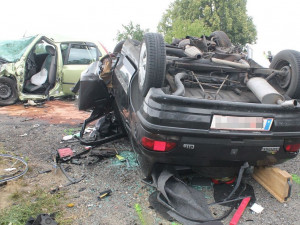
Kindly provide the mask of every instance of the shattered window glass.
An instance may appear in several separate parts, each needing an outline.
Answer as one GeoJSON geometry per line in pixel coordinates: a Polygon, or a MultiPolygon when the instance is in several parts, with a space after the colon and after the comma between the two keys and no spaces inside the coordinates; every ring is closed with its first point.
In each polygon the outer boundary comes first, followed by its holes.
{"type": "Polygon", "coordinates": [[[70,51],[68,59],[67,64],[89,64],[97,60],[98,60],[99,52],[99,50],[94,46],[81,45],[73,44],[70,50],[70,51]]]}
{"type": "Polygon", "coordinates": [[[0,41],[0,57],[8,61],[9,62],[15,62],[19,60],[22,56],[24,53],[26,49],[34,39],[37,36],[31,36],[33,37],[28,37],[17,40],[6,40],[0,41]]]}

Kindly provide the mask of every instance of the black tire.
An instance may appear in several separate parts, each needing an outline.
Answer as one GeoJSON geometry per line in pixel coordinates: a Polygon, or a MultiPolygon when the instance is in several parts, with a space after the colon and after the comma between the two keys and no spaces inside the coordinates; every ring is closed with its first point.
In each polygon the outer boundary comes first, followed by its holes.
{"type": "Polygon", "coordinates": [[[221,31],[217,31],[213,32],[210,36],[210,38],[214,38],[214,40],[219,47],[225,47],[227,48],[232,46],[231,40],[229,38],[225,32],[221,31]]]}
{"type": "Polygon", "coordinates": [[[272,82],[276,84],[275,85],[279,87],[279,91],[281,94],[285,94],[292,98],[300,98],[300,52],[292,50],[284,50],[275,55],[275,56],[270,65],[270,68],[278,70],[284,70],[288,73],[284,76],[276,75],[272,82]]]}
{"type": "Polygon", "coordinates": [[[15,81],[7,77],[0,77],[0,106],[12,105],[13,104],[18,100],[18,95],[15,81]]]}
{"type": "Polygon", "coordinates": [[[164,40],[161,34],[155,33],[146,33],[142,42],[141,47],[139,59],[139,66],[138,83],[140,92],[144,98],[146,96],[150,88],[154,87],[155,88],[160,88],[164,85],[166,66],[166,50],[164,40]]]}
{"type": "Polygon", "coordinates": [[[125,41],[125,40],[121,41],[115,46],[115,47],[113,51],[114,54],[120,53],[122,49],[123,45],[125,41]]]}
{"type": "MultiPolygon", "coordinates": [[[[125,43],[125,40],[121,41],[115,46],[113,53],[116,54],[121,53],[122,48],[124,43],[125,43]]],[[[140,41],[132,39],[131,40],[134,44],[135,45],[140,45],[140,41]]]]}

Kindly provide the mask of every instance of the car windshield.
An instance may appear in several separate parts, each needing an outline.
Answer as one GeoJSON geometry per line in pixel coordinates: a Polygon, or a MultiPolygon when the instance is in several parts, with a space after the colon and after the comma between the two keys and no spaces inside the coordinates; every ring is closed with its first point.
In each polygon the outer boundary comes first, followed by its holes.
{"type": "Polygon", "coordinates": [[[16,40],[6,40],[0,41],[0,61],[1,63],[10,62],[15,62],[19,60],[24,53],[26,49],[30,44],[36,36],[30,36],[32,37],[28,37],[16,40]]]}

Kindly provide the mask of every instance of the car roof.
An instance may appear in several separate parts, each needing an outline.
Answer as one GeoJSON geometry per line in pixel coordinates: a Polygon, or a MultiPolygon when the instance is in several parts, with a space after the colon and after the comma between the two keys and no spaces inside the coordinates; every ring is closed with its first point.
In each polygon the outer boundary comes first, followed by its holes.
{"type": "Polygon", "coordinates": [[[61,43],[81,42],[91,43],[96,44],[103,55],[107,54],[108,52],[106,48],[102,45],[102,43],[94,38],[83,38],[73,37],[61,35],[54,34],[56,35],[50,34],[52,35],[43,34],[39,34],[35,36],[38,38],[45,37],[51,40],[55,43],[59,45],[61,43]]]}
{"type": "Polygon", "coordinates": [[[39,35],[34,35],[34,36],[45,37],[52,40],[52,41],[56,43],[71,42],[90,42],[97,43],[98,41],[94,38],[84,38],[68,36],[60,35],[55,34],[57,35],[50,34],[52,35],[42,34],[37,34],[39,35]]]}

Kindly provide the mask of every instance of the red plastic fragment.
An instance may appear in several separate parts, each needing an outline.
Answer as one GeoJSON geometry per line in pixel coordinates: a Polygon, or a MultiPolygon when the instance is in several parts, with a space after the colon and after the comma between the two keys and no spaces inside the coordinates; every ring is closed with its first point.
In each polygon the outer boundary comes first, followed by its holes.
{"type": "Polygon", "coordinates": [[[250,197],[247,197],[243,199],[241,203],[236,212],[231,220],[229,225],[237,225],[239,221],[239,220],[248,204],[250,200],[250,197]]]}
{"type": "Polygon", "coordinates": [[[59,155],[60,158],[71,157],[72,157],[74,153],[73,152],[71,149],[72,148],[64,148],[56,150],[58,151],[59,155]]]}

